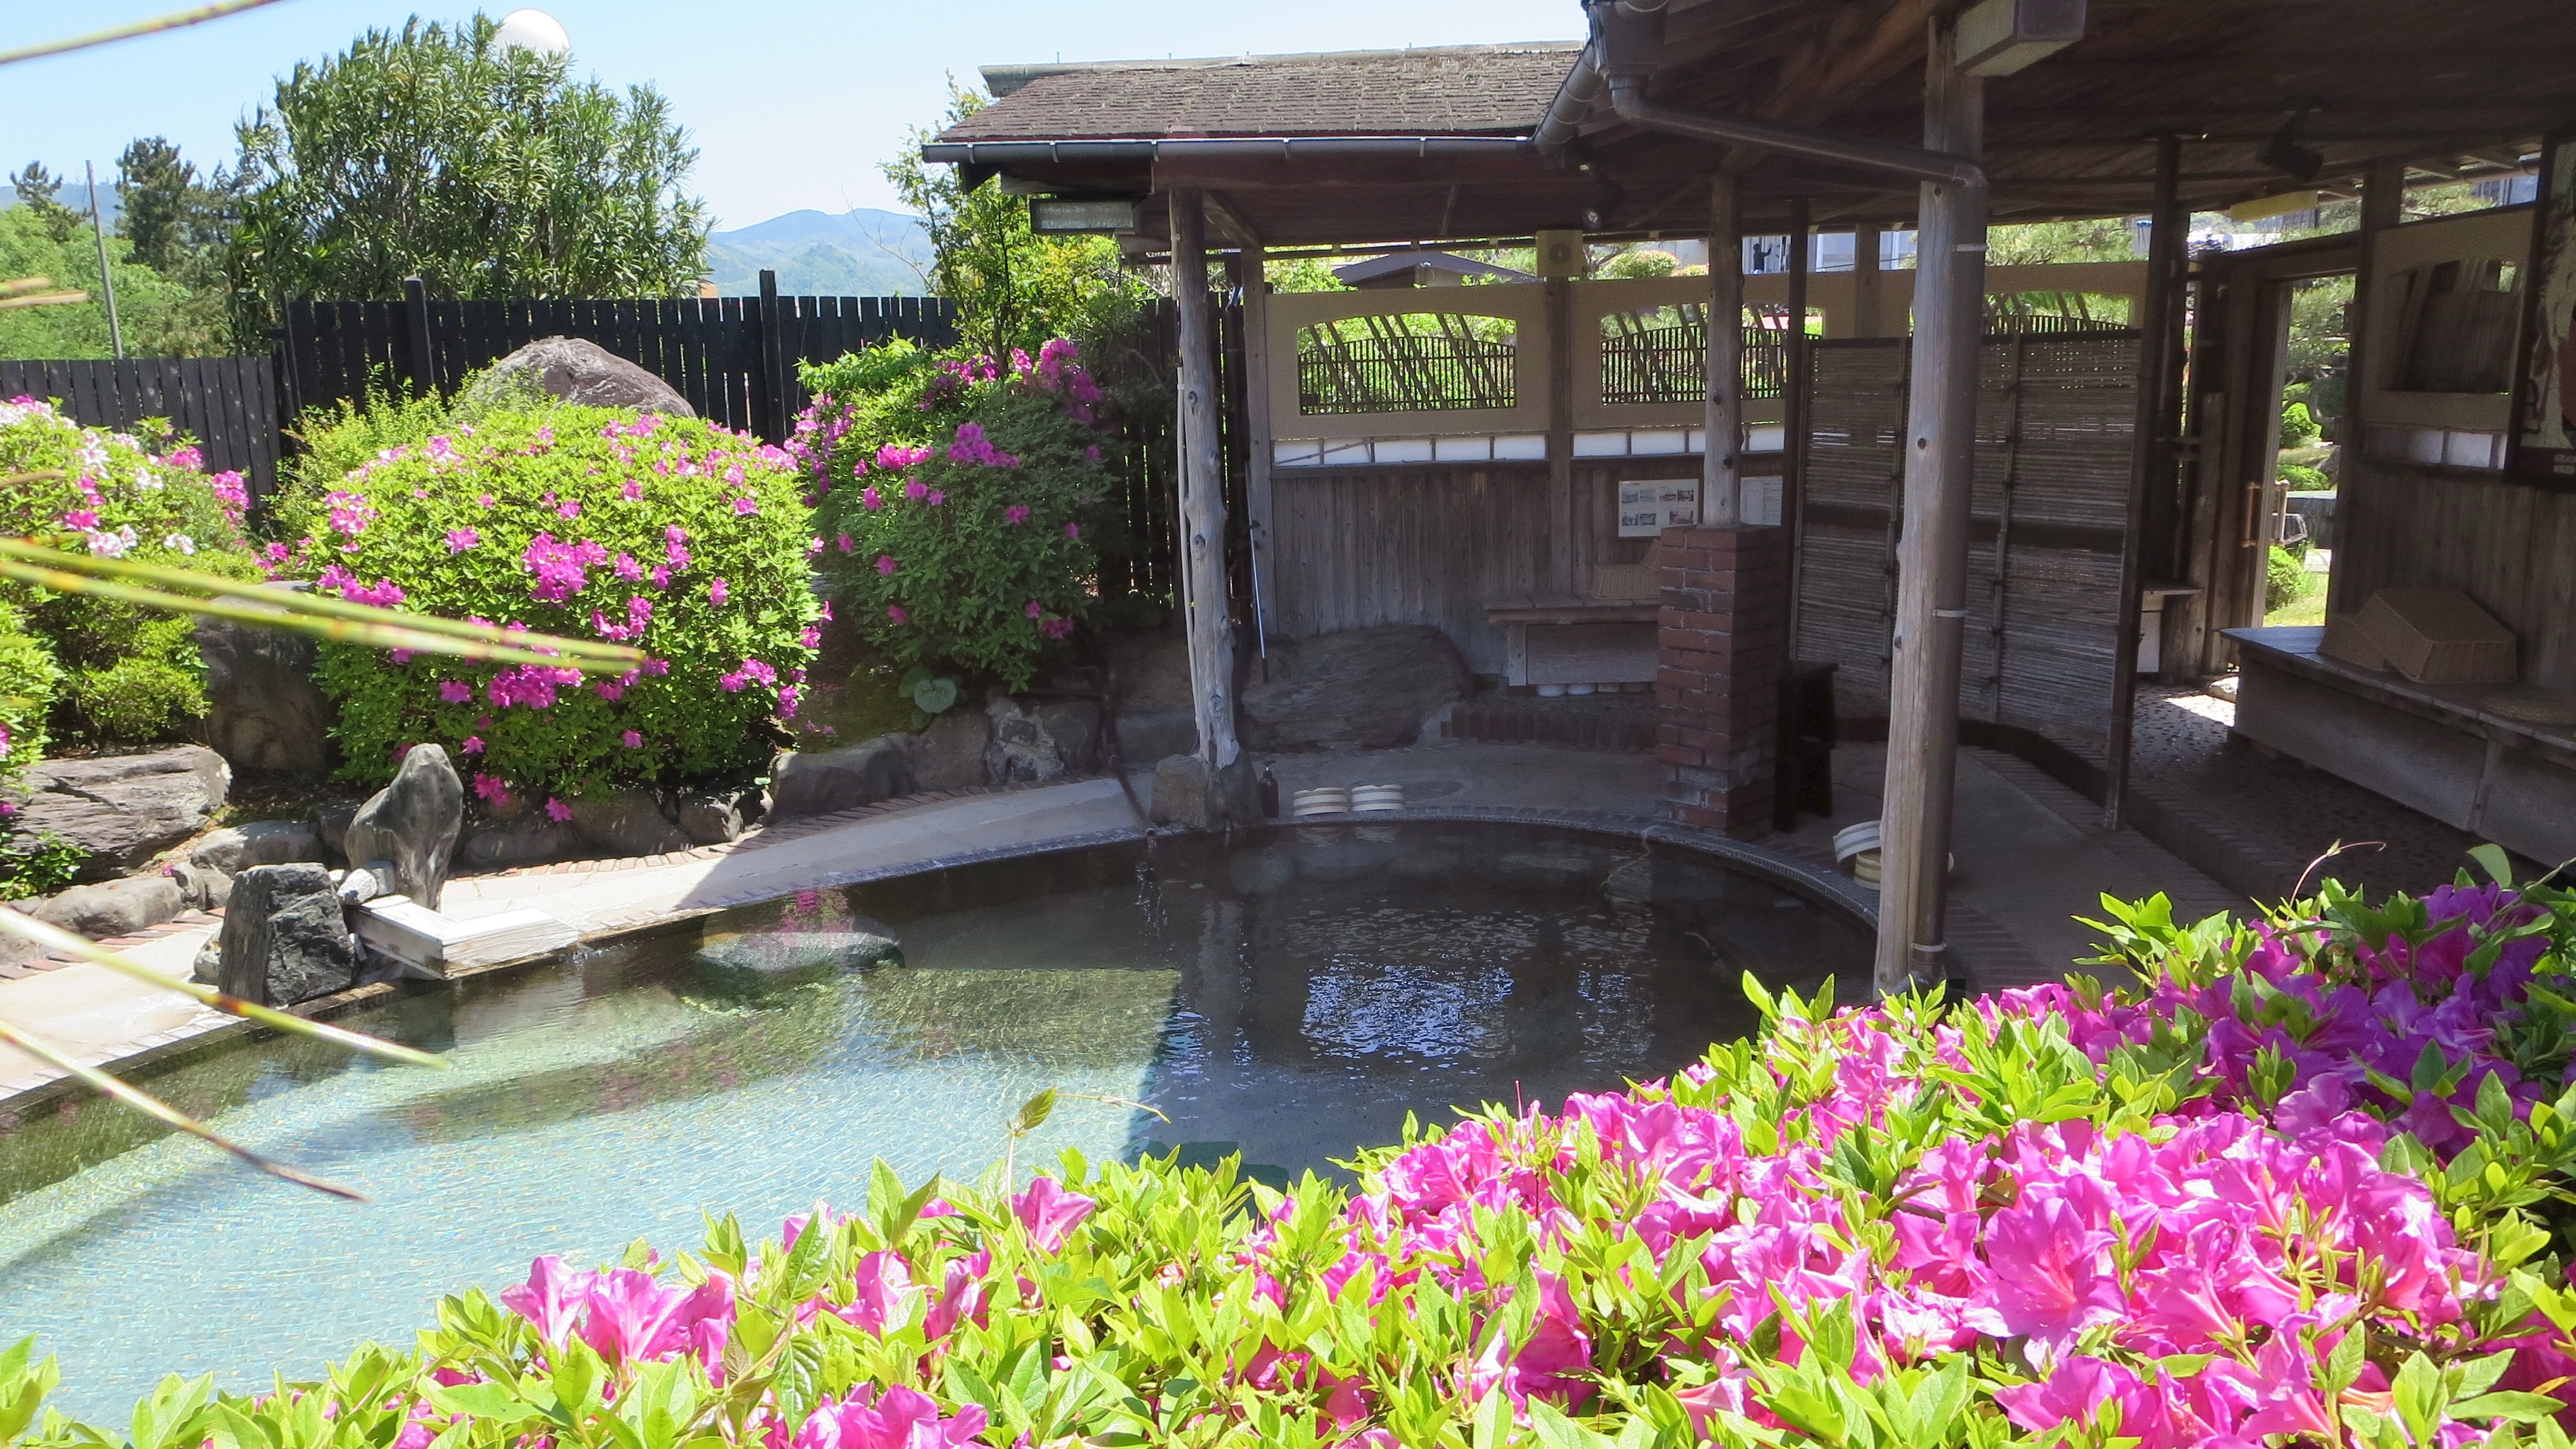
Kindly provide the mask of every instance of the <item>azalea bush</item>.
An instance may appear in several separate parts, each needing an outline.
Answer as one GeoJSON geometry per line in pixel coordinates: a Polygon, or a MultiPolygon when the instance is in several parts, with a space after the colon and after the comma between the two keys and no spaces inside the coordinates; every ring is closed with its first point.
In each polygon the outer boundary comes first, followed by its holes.
{"type": "Polygon", "coordinates": [[[546,406],[498,413],[379,453],[313,502],[314,531],[294,545],[270,544],[269,566],[346,600],[632,645],[649,661],[626,676],[585,680],[567,667],[478,664],[326,643],[317,676],[334,703],[345,776],[366,784],[388,779],[409,744],[438,741],[470,776],[474,794],[489,807],[542,798],[562,818],[562,797],[610,787],[671,785],[754,772],[771,747],[773,717],[793,717],[823,609],[811,590],[809,518],[791,460],[779,449],[704,422],[596,408],[546,406]]]}
{"type": "MultiPolygon", "coordinates": [[[[1064,1164],[1026,1186],[901,1185],[880,1165],[861,1205],[794,1218],[761,1243],[719,1218],[701,1248],[585,1272],[542,1258],[521,1286],[454,1296],[410,1349],[368,1348],[316,1383],[238,1397],[172,1379],[138,1417],[170,1444],[583,1445],[870,1449],[979,1445],[1902,1446],[2568,1445],[2558,1421],[2576,1399],[2576,1294],[2568,1290],[2576,896],[2466,883],[2373,908],[2338,890],[2259,920],[2176,924],[2164,899],[2112,909],[2114,992],[2082,980],[1946,1006],[1909,998],[1858,1011],[1751,990],[1768,1024],[1670,1079],[1518,1113],[1497,1108],[1358,1156],[1356,1190],[1307,1177],[1283,1193],[1218,1170],[1064,1164]]],[[[32,1427],[21,1443],[69,1449],[95,1432],[35,1409],[50,1370],[22,1349],[0,1363],[0,1409],[32,1427]]]]}
{"type": "MultiPolygon", "coordinates": [[[[92,554],[188,567],[229,577],[257,576],[242,524],[250,497],[238,472],[207,473],[195,446],[82,426],[45,401],[23,396],[0,404],[0,476],[13,480],[0,491],[0,536],[56,541],[92,554]]],[[[59,730],[98,743],[141,743],[166,738],[205,710],[204,663],[194,641],[194,620],[109,601],[0,581],[0,601],[43,651],[42,661],[7,642],[17,633],[10,617],[0,617],[0,729],[9,736],[0,776],[37,762],[45,733],[39,716],[50,714],[59,730]]]]}
{"type": "Polygon", "coordinates": [[[823,540],[822,568],[865,640],[897,665],[952,669],[1024,688],[1047,647],[1069,635],[1094,605],[1100,501],[1110,494],[1102,395],[1069,340],[1050,340],[1036,357],[938,359],[899,339],[833,363],[803,369],[813,398],[786,447],[801,463],[823,540]]]}

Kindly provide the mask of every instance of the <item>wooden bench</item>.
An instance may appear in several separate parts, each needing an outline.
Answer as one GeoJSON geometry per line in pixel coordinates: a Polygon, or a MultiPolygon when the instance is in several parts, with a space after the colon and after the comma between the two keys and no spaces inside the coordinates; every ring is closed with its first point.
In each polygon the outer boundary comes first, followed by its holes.
{"type": "Polygon", "coordinates": [[[2530,723],[2497,713],[2489,704],[2500,686],[2419,684],[2389,670],[2371,670],[2321,653],[2323,627],[2275,627],[2224,630],[2238,646],[2240,673],[2234,734],[2260,747],[2301,761],[2547,865],[2576,857],[2576,727],[2530,723]]]}

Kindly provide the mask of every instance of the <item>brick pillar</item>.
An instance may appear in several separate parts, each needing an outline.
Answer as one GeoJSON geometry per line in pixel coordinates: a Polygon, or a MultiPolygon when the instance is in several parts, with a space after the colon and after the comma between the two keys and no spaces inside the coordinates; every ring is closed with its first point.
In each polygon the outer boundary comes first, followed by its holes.
{"type": "Polygon", "coordinates": [[[1751,839],[1772,830],[1778,687],[1787,665],[1788,534],[1779,526],[1739,525],[1667,529],[1656,556],[1662,567],[1659,641],[1657,754],[1671,769],[1664,813],[1673,821],[1751,839]]]}

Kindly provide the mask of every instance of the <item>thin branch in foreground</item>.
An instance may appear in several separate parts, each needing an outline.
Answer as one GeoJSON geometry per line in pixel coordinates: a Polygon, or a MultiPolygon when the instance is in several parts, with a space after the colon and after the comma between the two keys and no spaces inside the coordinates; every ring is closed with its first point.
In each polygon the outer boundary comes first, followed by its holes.
{"type": "Polygon", "coordinates": [[[173,979],[73,933],[0,905],[0,930],[34,941],[50,950],[97,964],[144,983],[192,997],[209,1008],[252,1022],[404,1064],[443,1069],[450,1064],[441,1056],[256,1004],[192,980],[173,979]]]}
{"type": "Polygon", "coordinates": [[[316,1177],[269,1158],[228,1139],[176,1109],[106,1073],[82,1063],[0,1017],[0,1041],[64,1071],[95,1090],[173,1128],[204,1140],[251,1166],[285,1180],[350,1201],[367,1202],[363,1194],[316,1177]]]}
{"type": "Polygon", "coordinates": [[[181,28],[277,3],[277,0],[215,0],[192,10],[182,11],[121,26],[0,53],[0,65],[56,55],[181,28]]]}

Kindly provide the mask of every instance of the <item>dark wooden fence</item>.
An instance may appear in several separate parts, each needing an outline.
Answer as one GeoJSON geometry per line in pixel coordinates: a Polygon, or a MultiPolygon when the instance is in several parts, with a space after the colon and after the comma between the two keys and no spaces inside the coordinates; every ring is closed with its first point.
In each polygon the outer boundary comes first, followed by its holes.
{"type": "Polygon", "coordinates": [[[255,497],[264,497],[274,487],[280,442],[274,368],[270,356],[200,358],[50,361],[0,360],[0,398],[27,396],[56,401],[67,415],[88,426],[126,430],[148,418],[161,418],[197,439],[209,470],[242,472],[255,497]]]}
{"type": "Polygon", "coordinates": [[[828,361],[896,335],[941,347],[956,339],[954,304],[935,298],[779,296],[773,273],[764,272],[758,297],[623,300],[453,301],[429,299],[416,283],[404,301],[289,302],[279,332],[279,370],[286,416],[365,394],[370,381],[392,390],[453,389],[467,374],[534,340],[559,335],[585,338],[665,379],[708,420],[782,442],[806,399],[794,371],[798,361],[828,361]]]}

